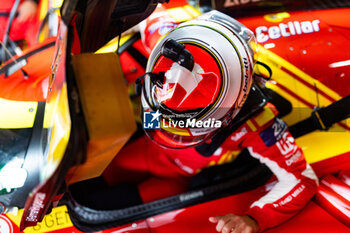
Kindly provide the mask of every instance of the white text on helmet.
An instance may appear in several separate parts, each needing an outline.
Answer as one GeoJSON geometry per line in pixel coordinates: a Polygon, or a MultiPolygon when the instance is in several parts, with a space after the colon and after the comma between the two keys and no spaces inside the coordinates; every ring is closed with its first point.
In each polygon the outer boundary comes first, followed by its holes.
{"type": "Polygon", "coordinates": [[[249,73],[248,75],[249,69],[248,69],[249,67],[248,60],[247,58],[243,58],[244,66],[245,70],[244,77],[244,84],[243,91],[246,92],[248,91],[249,77],[249,73]]]}
{"type": "Polygon", "coordinates": [[[311,21],[306,21],[298,22],[300,21],[288,22],[287,24],[283,23],[281,23],[277,26],[265,27],[267,26],[260,26],[256,28],[256,36],[257,40],[259,43],[263,43],[269,40],[270,39],[277,39],[281,37],[287,37],[291,36],[304,34],[316,32],[320,31],[320,29],[319,25],[320,21],[318,20],[315,20],[311,21]]]}

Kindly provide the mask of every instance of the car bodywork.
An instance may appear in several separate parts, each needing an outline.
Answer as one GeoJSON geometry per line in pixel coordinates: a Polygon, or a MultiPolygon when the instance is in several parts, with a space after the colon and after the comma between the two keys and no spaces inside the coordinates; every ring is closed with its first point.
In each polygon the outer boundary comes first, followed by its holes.
{"type": "MultiPolygon", "coordinates": [[[[333,9],[324,9],[266,12],[245,16],[240,15],[238,20],[256,33],[258,43],[258,59],[268,65],[272,70],[272,79],[265,85],[291,104],[291,110],[282,118],[291,126],[310,116],[315,108],[325,107],[350,94],[350,74],[348,69],[350,50],[344,47],[350,39],[349,8],[337,8],[333,9]]],[[[348,211],[350,203],[347,172],[350,164],[349,156],[350,152],[349,142],[350,136],[348,120],[344,120],[326,130],[313,132],[298,138],[297,142],[303,149],[307,160],[321,179],[319,190],[314,199],[295,217],[278,227],[265,232],[348,232],[350,221],[348,211]]],[[[223,214],[230,212],[241,214],[248,208],[250,204],[268,190],[271,183],[267,184],[249,191],[206,199],[186,205],[176,205],[171,209],[153,213],[150,208],[144,211],[150,213],[118,222],[114,219],[84,227],[96,212],[86,210],[82,221],[73,215],[78,213],[75,208],[85,208],[80,206],[67,203],[68,207],[62,206],[54,208],[38,225],[26,228],[25,232],[80,232],[73,225],[68,215],[82,231],[121,232],[215,232],[214,225],[208,222],[208,218],[212,213],[223,214]]],[[[148,54],[142,47],[139,37],[134,35],[125,40],[120,49],[129,42],[131,44],[122,51],[111,50],[121,53],[120,58],[121,67],[127,81],[132,84],[138,74],[144,73],[142,57],[147,58],[148,54]],[[135,56],[135,50],[143,56],[135,56]]],[[[10,232],[19,232],[20,215],[8,214],[0,217],[0,223],[10,232]]],[[[169,6],[169,11],[176,9],[189,17],[195,17],[198,12],[182,1],[169,6]]],[[[86,35],[82,41],[83,51],[95,51],[108,36],[96,43],[86,35]]],[[[206,196],[196,190],[179,196],[180,203],[206,196]]],[[[58,61],[56,56],[57,71],[53,73],[64,79],[66,74],[60,73],[60,65],[65,59],[58,61]]],[[[56,44],[56,55],[59,50],[65,51],[65,39],[56,44]]],[[[62,10],[74,6],[74,1],[67,1],[62,10]]],[[[63,20],[67,25],[70,21],[68,15],[63,14],[63,20]]],[[[61,38],[65,38],[68,31],[61,28],[61,38]]],[[[89,34],[90,29],[86,26],[84,35],[89,34]]],[[[66,71],[66,66],[61,65],[61,72],[66,71]]],[[[103,215],[113,214],[106,211],[103,215]]]]}

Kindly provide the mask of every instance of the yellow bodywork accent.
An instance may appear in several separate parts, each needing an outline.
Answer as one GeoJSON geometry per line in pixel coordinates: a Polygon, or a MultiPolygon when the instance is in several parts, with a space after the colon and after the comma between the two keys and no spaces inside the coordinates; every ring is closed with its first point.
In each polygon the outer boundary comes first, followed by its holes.
{"type": "MultiPolygon", "coordinates": [[[[44,1],[40,1],[40,5],[39,20],[43,20],[47,13],[49,9],[54,8],[60,8],[62,6],[63,0],[42,0],[44,1]]],[[[58,14],[61,14],[59,13],[61,12],[57,11],[58,14]]]]}
{"type": "Polygon", "coordinates": [[[37,102],[21,101],[17,101],[0,98],[0,128],[14,129],[21,128],[29,128],[33,127],[35,117],[38,103],[37,102]]]}
{"type": "Polygon", "coordinates": [[[222,156],[217,163],[217,165],[218,165],[231,162],[236,159],[239,154],[240,154],[241,150],[239,150],[233,151],[229,150],[223,155],[222,156]]]}
{"type": "Polygon", "coordinates": [[[222,155],[217,163],[217,165],[219,165],[225,163],[225,162],[227,158],[231,153],[231,151],[227,151],[226,153],[222,155]]]}
{"type": "Polygon", "coordinates": [[[190,20],[200,15],[200,12],[196,10],[196,9],[189,5],[187,5],[183,7],[179,7],[168,9],[167,10],[171,17],[178,22],[182,22],[190,20]]]}
{"type": "MultiPolygon", "coordinates": [[[[167,10],[171,17],[178,22],[181,22],[190,20],[200,15],[200,12],[196,9],[189,5],[185,5],[184,7],[179,7],[168,9],[167,10]]],[[[116,52],[118,48],[118,37],[116,37],[110,41],[105,45],[103,47],[96,51],[96,53],[107,53],[116,52]]],[[[130,33],[121,37],[120,41],[120,45],[122,45],[132,37],[135,33],[130,33]]]]}
{"type": "MultiPolygon", "coordinates": [[[[33,227],[27,227],[24,231],[24,233],[42,233],[54,231],[64,229],[69,227],[73,227],[73,225],[70,219],[67,208],[66,206],[58,206],[60,207],[53,208],[51,213],[46,215],[41,223],[37,223],[37,225],[33,227]]],[[[6,216],[12,220],[17,226],[19,226],[23,213],[23,209],[22,209],[18,211],[17,215],[14,215],[10,213],[7,213],[6,216]]]]}
{"type": "Polygon", "coordinates": [[[270,121],[275,118],[275,114],[273,112],[269,107],[265,106],[263,110],[257,115],[253,117],[254,121],[259,125],[257,126],[262,126],[269,122],[270,121]]]}
{"type": "Polygon", "coordinates": [[[312,163],[324,160],[350,151],[349,147],[350,137],[350,132],[327,132],[317,131],[312,133],[311,133],[304,136],[296,139],[297,144],[302,147],[305,154],[306,159],[308,163],[312,163]]]}
{"type": "Polygon", "coordinates": [[[41,1],[40,4],[39,19],[40,21],[44,19],[48,11],[49,7],[49,1],[47,0],[43,0],[45,1],[41,1]]]}
{"type": "MultiPolygon", "coordinates": [[[[110,41],[105,45],[103,47],[96,51],[96,53],[110,53],[115,52],[118,48],[118,36],[110,41]]],[[[120,45],[122,45],[134,35],[134,34],[131,33],[121,37],[120,41],[120,45]]]]}
{"type": "Polygon", "coordinates": [[[63,0],[51,0],[52,4],[52,6],[53,8],[57,8],[62,6],[63,0]]]}
{"type": "MultiPolygon", "coordinates": [[[[283,90],[275,82],[289,89],[300,98],[315,106],[327,106],[332,103],[330,100],[324,97],[319,93],[315,91],[315,88],[311,88],[303,83],[297,80],[291,75],[283,70],[282,67],[302,79],[313,87],[316,86],[318,90],[322,91],[331,97],[337,100],[341,98],[341,96],[317,80],[308,75],[287,61],[259,45],[259,59],[268,65],[272,70],[273,75],[271,81],[266,84],[267,87],[277,92],[291,102],[293,106],[293,112],[283,119],[290,125],[295,123],[310,116],[312,109],[296,98],[283,90]]],[[[266,75],[266,71],[262,70],[261,72],[266,75]]],[[[335,127],[340,127],[336,125],[335,127]]]]}
{"type": "MultiPolygon", "coordinates": [[[[300,121],[309,117],[313,109],[306,105],[297,98],[299,98],[315,106],[319,106],[321,107],[330,105],[332,102],[321,94],[320,91],[333,98],[337,101],[342,97],[337,93],[284,59],[261,46],[259,46],[258,51],[259,60],[268,65],[272,70],[273,75],[271,80],[265,85],[269,88],[275,91],[285,98],[290,101],[293,107],[292,112],[282,119],[289,125],[292,125],[300,121]],[[284,90],[279,85],[290,90],[296,97],[284,90]],[[304,81],[302,82],[296,79],[289,73],[291,73],[304,81]],[[282,70],[282,67],[289,72],[282,70]],[[305,85],[307,82],[310,86],[305,85]],[[316,93],[315,86],[318,90],[316,93]]],[[[345,153],[349,151],[350,132],[345,128],[338,124],[334,124],[327,132],[323,131],[318,131],[308,134],[297,139],[298,145],[302,147],[307,161],[310,163],[316,162],[333,157],[337,155],[345,153]]],[[[349,128],[349,120],[343,121],[349,128]]],[[[266,71],[262,70],[261,72],[268,76],[266,71]]]]}
{"type": "Polygon", "coordinates": [[[100,175],[133,133],[136,129],[136,125],[125,82],[118,57],[115,53],[111,53],[97,54],[90,53],[73,56],[72,62],[78,86],[80,98],[88,131],[89,139],[87,149],[87,159],[85,163],[72,168],[67,176],[70,183],[95,177],[100,175]]]}
{"type": "Polygon", "coordinates": [[[283,20],[283,19],[291,17],[289,16],[291,15],[287,12],[279,12],[281,13],[269,14],[265,15],[264,18],[266,21],[275,23],[282,22],[283,20]]]}
{"type": "Polygon", "coordinates": [[[225,162],[225,163],[229,163],[233,161],[237,158],[241,151],[242,150],[237,150],[235,151],[231,151],[231,152],[226,161],[225,162]]]}
{"type": "Polygon", "coordinates": [[[49,141],[49,145],[48,152],[47,163],[42,174],[43,179],[50,177],[58,166],[61,161],[63,157],[69,140],[71,129],[71,123],[69,109],[67,91],[67,87],[66,83],[64,83],[61,90],[52,90],[55,92],[57,91],[46,105],[44,123],[44,128],[48,128],[50,133],[48,135],[50,136],[49,141]]]}
{"type": "Polygon", "coordinates": [[[250,128],[253,132],[257,130],[255,126],[254,125],[251,120],[247,120],[246,123],[250,128]]]}
{"type": "Polygon", "coordinates": [[[190,5],[185,5],[183,8],[189,13],[191,14],[193,18],[192,19],[197,17],[202,14],[201,13],[200,11],[199,11],[195,8],[190,5]]]}

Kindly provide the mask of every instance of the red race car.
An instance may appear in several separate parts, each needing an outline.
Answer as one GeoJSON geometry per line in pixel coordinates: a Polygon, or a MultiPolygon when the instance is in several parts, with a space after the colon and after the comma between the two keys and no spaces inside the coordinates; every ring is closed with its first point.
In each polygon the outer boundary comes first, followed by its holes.
{"type": "MultiPolygon", "coordinates": [[[[257,40],[258,61],[267,65],[258,68],[262,78],[271,76],[263,88],[296,139],[297,144],[302,148],[307,161],[313,168],[320,180],[317,194],[302,211],[286,222],[265,232],[348,232],[350,225],[350,159],[350,125],[347,119],[350,115],[350,81],[349,64],[350,50],[346,46],[350,38],[350,4],[345,2],[323,1],[317,5],[310,1],[253,1],[218,0],[190,2],[194,7],[183,1],[171,1],[162,5],[162,12],[167,13],[167,21],[143,42],[140,31],[132,27],[146,18],[146,25],[158,24],[155,14],[150,16],[157,5],[151,1],[137,1],[109,3],[98,1],[94,4],[77,1],[64,1],[61,10],[60,26],[50,69],[46,63],[39,73],[33,66],[46,50],[32,50],[13,61],[8,61],[0,70],[0,105],[16,104],[16,109],[0,117],[0,130],[22,130],[19,138],[25,145],[22,152],[33,157],[35,148],[44,148],[36,161],[44,166],[35,168],[40,172],[33,175],[28,172],[28,177],[37,180],[28,187],[26,181],[10,186],[2,185],[0,197],[4,215],[0,215],[0,230],[7,232],[33,232],[215,232],[215,225],[207,220],[214,213],[218,215],[230,213],[244,214],[251,204],[269,191],[276,182],[268,168],[254,160],[237,170],[232,170],[231,164],[220,161],[192,177],[189,190],[183,193],[143,204],[128,206],[121,209],[99,210],[87,205],[82,198],[94,190],[101,188],[102,173],[125,143],[143,135],[143,131],[137,129],[140,105],[138,93],[134,91],[135,80],[145,72],[150,50],[162,34],[157,35],[160,29],[167,31],[175,27],[180,22],[195,18],[203,11],[216,9],[233,17],[254,32],[257,40]],[[10,118],[18,113],[32,108],[31,120],[18,122],[10,118]],[[22,91],[6,89],[5,85],[19,85],[22,91]],[[38,88],[29,95],[25,91],[27,86],[38,88]],[[29,81],[23,82],[23,69],[29,77],[29,81]],[[22,197],[20,202],[8,202],[6,198],[18,199],[22,197]],[[101,48],[108,41],[125,31],[119,39],[114,39],[101,48]],[[22,59],[27,62],[16,68],[22,59]],[[14,205],[24,210],[14,211],[14,205]]],[[[23,156],[18,159],[23,164],[15,169],[21,175],[29,162],[23,156]]],[[[51,38],[43,46],[53,51],[53,43],[51,38]]],[[[108,204],[108,199],[103,195],[95,197],[108,204]]],[[[109,198],[113,197],[114,188],[110,187],[109,198]]]]}

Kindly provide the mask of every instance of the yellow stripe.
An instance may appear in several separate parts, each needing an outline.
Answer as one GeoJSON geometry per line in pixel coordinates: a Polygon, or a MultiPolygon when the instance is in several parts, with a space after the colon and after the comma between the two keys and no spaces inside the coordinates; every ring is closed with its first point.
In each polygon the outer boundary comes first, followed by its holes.
{"type": "Polygon", "coordinates": [[[51,136],[49,140],[49,148],[47,156],[47,163],[45,167],[42,172],[42,177],[46,178],[50,177],[62,160],[63,157],[66,150],[69,139],[71,128],[71,123],[69,109],[67,93],[67,85],[64,83],[60,93],[50,100],[50,102],[46,105],[47,107],[45,116],[44,121],[45,122],[44,127],[51,127],[51,136]]]}
{"type": "Polygon", "coordinates": [[[276,23],[278,22],[282,22],[284,18],[289,18],[290,16],[291,15],[287,12],[279,12],[281,13],[272,14],[268,14],[264,16],[264,19],[270,22],[276,23]]]}
{"type": "Polygon", "coordinates": [[[240,154],[241,150],[235,150],[237,151],[232,151],[228,158],[227,158],[225,162],[227,163],[231,162],[236,159],[239,154],[240,154]]]}
{"type": "MultiPolygon", "coordinates": [[[[272,80],[267,83],[267,87],[273,89],[292,103],[293,107],[292,112],[282,119],[291,125],[310,116],[312,109],[301,102],[281,89],[276,84],[276,82],[289,89],[300,98],[316,106],[318,103],[322,106],[330,105],[331,101],[322,96],[319,92],[317,97],[317,94],[313,86],[316,85],[317,89],[336,100],[340,99],[341,96],[320,82],[305,73],[292,64],[272,52],[267,50],[261,46],[259,46],[259,60],[267,64],[272,69],[273,75],[272,80]],[[283,67],[312,86],[310,87],[299,81],[289,74],[281,70],[281,67],[283,67]]],[[[317,131],[306,135],[297,139],[297,144],[303,149],[306,160],[310,163],[321,161],[349,151],[350,132],[337,124],[336,124],[326,132],[317,131]]]]}
{"type": "Polygon", "coordinates": [[[266,87],[273,90],[279,94],[284,98],[290,101],[293,107],[292,112],[290,113],[286,116],[282,118],[288,125],[292,125],[298,122],[303,119],[305,119],[311,115],[312,109],[308,107],[301,102],[290,95],[277,86],[273,84],[269,83],[266,83],[266,87]]]}
{"type": "Polygon", "coordinates": [[[52,8],[57,8],[62,6],[63,0],[53,0],[52,3],[52,8]]]}
{"type": "Polygon", "coordinates": [[[254,133],[256,131],[256,127],[254,125],[251,121],[252,120],[247,120],[246,123],[254,133]]]}
{"type": "Polygon", "coordinates": [[[40,5],[39,18],[40,21],[43,20],[47,13],[48,9],[48,1],[41,1],[40,5]]]}
{"type": "Polygon", "coordinates": [[[168,9],[167,10],[167,11],[172,18],[178,22],[181,22],[190,20],[198,16],[200,13],[190,5],[187,5],[183,7],[179,7],[168,9]]]}
{"type": "Polygon", "coordinates": [[[211,160],[213,161],[210,161],[207,167],[210,167],[216,165],[216,161],[215,160],[211,160]]]}
{"type": "Polygon", "coordinates": [[[201,14],[198,10],[193,7],[189,5],[185,5],[184,8],[185,10],[193,16],[193,18],[197,17],[201,14]]]}
{"type": "Polygon", "coordinates": [[[334,156],[342,154],[348,152],[349,150],[350,133],[346,132],[321,132],[317,131],[306,135],[300,138],[296,139],[296,143],[302,148],[306,159],[308,163],[313,163],[317,162],[334,157],[334,156]]]}
{"type": "Polygon", "coordinates": [[[217,163],[219,165],[224,163],[226,159],[231,153],[233,151],[228,151],[223,155],[222,155],[217,163]]]}
{"type": "Polygon", "coordinates": [[[253,118],[255,121],[259,126],[263,126],[264,125],[270,121],[275,118],[275,115],[269,107],[265,106],[263,111],[261,112],[253,118]]]}
{"type": "MultiPolygon", "coordinates": [[[[307,106],[292,96],[282,90],[275,85],[276,82],[283,86],[288,88],[294,92],[297,96],[315,106],[327,106],[332,102],[318,92],[316,92],[313,86],[318,87],[316,88],[336,100],[340,99],[341,96],[317,80],[308,75],[292,64],[270,51],[259,45],[258,51],[259,53],[259,60],[267,64],[272,70],[273,75],[271,81],[267,83],[268,87],[275,90],[292,103],[293,106],[292,113],[283,119],[290,125],[295,123],[309,116],[309,113],[313,110],[308,106],[307,106]],[[292,73],[311,85],[311,87],[307,86],[303,83],[297,80],[287,72],[280,70],[283,67],[292,73]]],[[[261,72],[266,75],[265,68],[261,72]]],[[[342,128],[338,124],[333,127],[342,128]]]]}
{"type": "Polygon", "coordinates": [[[0,98],[0,128],[13,128],[11,129],[20,128],[31,128],[33,125],[36,113],[38,103],[36,102],[22,101],[18,101],[8,100],[0,98]]]}
{"type": "MultiPolygon", "coordinates": [[[[27,227],[24,231],[24,233],[41,233],[54,231],[67,228],[74,226],[73,225],[69,217],[67,207],[65,206],[58,206],[60,207],[53,208],[51,213],[46,215],[43,220],[43,221],[37,224],[36,226],[32,227],[27,227]]],[[[10,213],[6,214],[6,216],[10,218],[17,226],[19,226],[23,212],[23,210],[20,210],[17,215],[10,214],[10,213]]]]}
{"type": "MultiPolygon", "coordinates": [[[[313,87],[316,83],[317,88],[331,97],[337,100],[342,97],[334,91],[329,88],[322,83],[308,75],[304,72],[292,64],[280,57],[274,53],[266,49],[262,46],[258,44],[259,59],[263,61],[269,65],[273,70],[273,79],[277,81],[283,85],[283,80],[288,80],[287,84],[292,84],[290,79],[292,79],[297,83],[293,85],[299,85],[294,89],[301,93],[298,88],[303,86],[306,87],[305,85],[296,80],[292,77],[286,73],[280,70],[282,66],[311,85],[313,87]],[[274,73],[279,71],[282,72],[282,77],[274,73]],[[288,78],[285,77],[287,74],[288,78]]],[[[314,94],[310,100],[316,104],[317,100],[314,94]]],[[[315,90],[307,87],[308,88],[304,90],[315,92],[315,90]]],[[[301,95],[302,98],[309,99],[303,95],[301,95]]],[[[320,94],[319,97],[323,98],[320,94]]]]}
{"type": "MultiPolygon", "coordinates": [[[[118,37],[116,37],[110,41],[105,45],[101,48],[94,53],[108,53],[115,52],[118,48],[118,37]]],[[[131,38],[134,34],[135,33],[131,33],[121,37],[120,41],[120,45],[122,45],[131,38]]]]}

